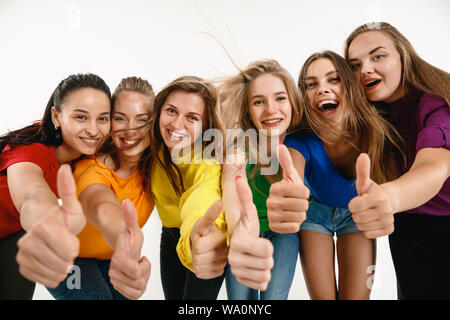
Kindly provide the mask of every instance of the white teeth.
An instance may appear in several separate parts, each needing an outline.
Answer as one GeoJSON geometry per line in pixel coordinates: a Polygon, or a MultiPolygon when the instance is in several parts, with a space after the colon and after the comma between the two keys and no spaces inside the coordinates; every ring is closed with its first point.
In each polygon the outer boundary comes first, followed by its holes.
{"type": "Polygon", "coordinates": [[[182,134],[174,132],[169,133],[174,137],[179,139],[182,138],[186,137],[187,136],[186,134],[182,134]]]}
{"type": "Polygon", "coordinates": [[[263,121],[263,123],[267,124],[271,124],[276,123],[281,121],[281,119],[273,119],[275,120],[271,120],[263,121]]]}
{"type": "Polygon", "coordinates": [[[136,143],[138,141],[136,140],[127,140],[123,139],[123,143],[124,142],[127,144],[132,145],[136,143]]]}
{"type": "Polygon", "coordinates": [[[89,144],[93,144],[97,142],[97,140],[88,139],[84,138],[81,138],[82,140],[89,144]]]}
{"type": "Polygon", "coordinates": [[[321,107],[325,104],[337,104],[339,103],[335,100],[323,100],[325,101],[321,101],[318,105],[320,107],[321,107]]]}

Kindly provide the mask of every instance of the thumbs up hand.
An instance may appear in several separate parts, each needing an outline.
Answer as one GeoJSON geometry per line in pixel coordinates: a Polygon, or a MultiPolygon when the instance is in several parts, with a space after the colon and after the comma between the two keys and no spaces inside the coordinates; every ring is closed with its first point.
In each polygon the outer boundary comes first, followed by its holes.
{"type": "Polygon", "coordinates": [[[352,213],[352,217],[358,229],[362,231],[365,237],[371,239],[390,234],[394,231],[394,212],[389,195],[383,188],[383,185],[379,185],[370,179],[370,159],[367,154],[363,153],[358,158],[356,164],[356,187],[358,195],[349,202],[348,207],[352,213]]]}
{"type": "Polygon", "coordinates": [[[141,257],[141,251],[144,240],[143,233],[138,224],[137,213],[131,201],[126,198],[122,204],[122,208],[125,222],[125,226],[117,239],[109,270],[109,274],[113,287],[129,299],[138,299],[145,291],[150,276],[151,268],[150,263],[146,257],[141,257]]]}
{"type": "Polygon", "coordinates": [[[79,250],[79,241],[76,236],[84,227],[86,220],[81,205],[78,200],[76,194],[76,188],[70,167],[67,165],[62,165],[58,171],[57,178],[57,182],[58,194],[62,201],[62,205],[58,207],[34,224],[30,229],[18,242],[18,252],[16,259],[19,265],[19,271],[23,276],[31,281],[40,283],[51,288],[56,288],[62,280],[66,278],[68,272],[74,264],[74,259],[78,256],[79,250]]]}
{"type": "Polygon", "coordinates": [[[231,238],[228,259],[232,272],[240,283],[249,287],[260,290],[266,290],[271,277],[271,270],[274,264],[273,257],[273,244],[267,239],[259,238],[260,228],[257,210],[253,202],[252,195],[248,182],[239,176],[237,176],[235,181],[236,189],[239,198],[241,210],[241,216],[240,221],[237,225],[231,238]]]}
{"type": "Polygon", "coordinates": [[[309,204],[308,200],[310,193],[309,189],[304,185],[294,166],[290,153],[286,146],[280,144],[278,147],[278,158],[282,170],[283,176],[282,180],[271,185],[269,196],[267,200],[267,205],[269,224],[270,229],[275,232],[282,233],[291,233],[298,232],[301,224],[306,218],[306,213],[309,204]]]}
{"type": "Polygon", "coordinates": [[[192,252],[193,268],[196,277],[202,279],[210,279],[215,278],[223,274],[225,267],[227,263],[228,249],[225,236],[220,229],[216,226],[214,222],[218,218],[222,211],[222,203],[220,199],[210,206],[206,213],[196,221],[191,231],[190,236],[192,252]]]}

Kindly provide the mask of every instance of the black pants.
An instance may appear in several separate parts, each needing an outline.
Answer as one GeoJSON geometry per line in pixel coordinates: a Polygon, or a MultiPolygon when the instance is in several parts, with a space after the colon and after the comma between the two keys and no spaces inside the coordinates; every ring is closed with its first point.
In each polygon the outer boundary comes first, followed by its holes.
{"type": "Polygon", "coordinates": [[[0,300],[31,300],[33,296],[35,288],[35,283],[29,281],[23,277],[19,272],[19,267],[15,259],[18,252],[17,241],[26,233],[22,230],[18,232],[0,240],[0,300]]]}
{"type": "Polygon", "coordinates": [[[216,300],[220,290],[224,279],[224,274],[219,277],[213,279],[205,280],[197,278],[194,273],[182,265],[176,252],[176,248],[180,235],[180,230],[177,228],[168,228],[162,227],[160,250],[160,268],[162,285],[166,301],[167,300],[216,300]]]}
{"type": "Polygon", "coordinates": [[[450,216],[442,217],[420,214],[399,213],[394,216],[395,220],[395,232],[389,236],[390,247],[397,278],[398,296],[399,300],[422,299],[450,299],[450,216]]]}

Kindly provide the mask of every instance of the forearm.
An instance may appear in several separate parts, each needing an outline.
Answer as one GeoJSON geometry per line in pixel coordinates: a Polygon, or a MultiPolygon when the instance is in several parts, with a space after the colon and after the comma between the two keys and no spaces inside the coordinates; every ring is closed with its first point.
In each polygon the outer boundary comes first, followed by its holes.
{"type": "Polygon", "coordinates": [[[112,249],[115,249],[116,241],[125,226],[125,222],[123,216],[122,209],[120,205],[116,203],[108,202],[104,202],[93,208],[89,208],[85,210],[87,219],[90,223],[98,228],[101,232],[105,240],[112,249]]]}
{"type": "MultiPolygon", "coordinates": [[[[51,192],[50,192],[45,188],[37,188],[34,192],[27,197],[20,208],[17,208],[20,214],[20,219],[22,226],[24,230],[28,231],[38,222],[43,218],[54,212],[60,213],[60,211],[57,197],[51,192]]],[[[61,215],[61,220],[63,223],[63,218],[61,215]]]]}
{"type": "Polygon", "coordinates": [[[381,185],[381,186],[391,198],[391,204],[395,213],[401,212],[415,208],[425,203],[435,196],[443,186],[443,184],[449,176],[449,173],[447,167],[443,165],[439,166],[434,163],[424,163],[412,167],[409,171],[399,178],[393,181],[381,185]]]}
{"type": "Polygon", "coordinates": [[[234,230],[240,220],[240,207],[236,190],[234,183],[234,181],[227,181],[222,184],[223,198],[222,197],[223,205],[223,209],[225,213],[225,218],[227,225],[229,235],[232,236],[234,230]]]}

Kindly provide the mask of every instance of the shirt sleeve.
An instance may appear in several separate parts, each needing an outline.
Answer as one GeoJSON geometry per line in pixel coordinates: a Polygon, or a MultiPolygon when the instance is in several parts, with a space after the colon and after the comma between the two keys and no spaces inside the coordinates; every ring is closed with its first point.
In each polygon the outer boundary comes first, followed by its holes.
{"type": "Polygon", "coordinates": [[[450,149],[450,108],[443,98],[425,94],[422,98],[418,109],[419,125],[419,129],[416,147],[416,151],[427,147],[438,148],[444,147],[442,148],[450,149]]]}
{"type": "Polygon", "coordinates": [[[10,166],[16,163],[23,162],[29,162],[33,163],[37,165],[45,172],[48,170],[51,162],[48,147],[41,144],[36,143],[28,145],[15,145],[14,147],[6,146],[0,157],[0,171],[6,170],[10,166]]]}
{"type": "Polygon", "coordinates": [[[292,148],[298,151],[305,159],[305,163],[308,164],[310,160],[311,157],[309,149],[307,146],[307,144],[303,138],[305,138],[300,134],[295,134],[287,137],[284,143],[287,147],[292,148]]]}
{"type": "Polygon", "coordinates": [[[75,164],[74,169],[73,175],[76,183],[78,197],[87,187],[93,184],[102,184],[107,186],[111,188],[111,183],[109,179],[102,173],[103,169],[98,166],[95,159],[89,158],[91,159],[84,159],[79,161],[75,164]]]}
{"type": "MultiPolygon", "coordinates": [[[[194,185],[182,195],[180,201],[182,201],[180,216],[182,223],[180,229],[180,238],[176,249],[181,262],[187,269],[193,270],[192,259],[192,253],[190,241],[190,233],[193,226],[197,219],[204,215],[210,206],[216,201],[221,199],[221,189],[220,185],[221,173],[221,166],[217,164],[209,164],[203,163],[196,174],[194,185]]],[[[228,246],[229,244],[229,238],[224,213],[223,211],[215,222],[216,226],[224,233],[228,246]]]]}

